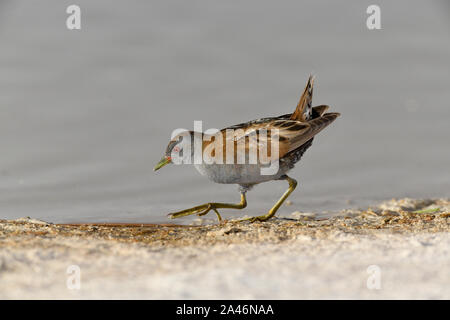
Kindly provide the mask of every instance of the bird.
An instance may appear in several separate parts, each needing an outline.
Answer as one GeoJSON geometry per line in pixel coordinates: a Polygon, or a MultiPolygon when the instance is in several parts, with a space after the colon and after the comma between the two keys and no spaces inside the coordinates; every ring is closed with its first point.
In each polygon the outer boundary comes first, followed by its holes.
{"type": "Polygon", "coordinates": [[[204,176],[216,183],[227,184],[237,184],[241,199],[239,203],[228,203],[210,202],[180,211],[168,214],[169,218],[173,219],[195,214],[199,216],[205,215],[211,211],[215,212],[220,223],[222,219],[218,209],[243,209],[247,207],[246,193],[257,184],[274,180],[284,180],[288,182],[288,189],[266,214],[240,220],[253,222],[258,221],[263,222],[273,218],[280,207],[297,186],[297,181],[287,174],[302,157],[306,150],[311,147],[314,137],[337,118],[341,114],[336,112],[327,112],[329,105],[319,105],[312,108],[314,77],[310,75],[294,112],[274,117],[269,117],[257,119],[227,127],[213,134],[202,133],[187,131],[172,138],[167,146],[164,156],[154,168],[154,172],[166,165],[174,162],[174,157],[186,157],[191,160],[195,157],[195,137],[200,137],[201,152],[203,157],[201,161],[194,162],[196,169],[204,176]],[[272,163],[278,164],[273,171],[264,173],[263,168],[268,169],[272,163]],[[236,161],[239,156],[238,147],[241,147],[240,162],[236,161]],[[253,151],[253,162],[249,161],[250,157],[253,151]],[[188,142],[183,145],[182,141],[188,142]],[[224,159],[233,161],[223,161],[224,159]],[[256,161],[254,156],[256,152],[256,161]]]}

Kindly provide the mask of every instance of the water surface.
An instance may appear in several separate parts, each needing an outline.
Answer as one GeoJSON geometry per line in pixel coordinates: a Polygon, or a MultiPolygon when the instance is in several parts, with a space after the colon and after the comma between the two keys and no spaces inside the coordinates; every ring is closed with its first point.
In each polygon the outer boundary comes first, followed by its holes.
{"type": "MultiPolygon", "coordinates": [[[[328,104],[343,115],[320,135],[291,174],[300,183],[292,198],[293,206],[281,208],[282,215],[295,211],[337,211],[341,208],[363,206],[394,197],[432,197],[449,196],[450,131],[448,121],[450,114],[450,7],[445,1],[377,1],[382,10],[382,30],[369,31],[365,26],[367,1],[348,1],[346,5],[333,1],[145,1],[76,1],[82,9],[82,31],[68,31],[65,25],[67,1],[1,1],[0,6],[0,218],[12,219],[27,216],[54,222],[167,222],[166,213],[209,201],[239,201],[236,186],[214,184],[201,176],[191,166],[171,166],[152,173],[153,165],[161,158],[173,128],[192,129],[194,120],[203,120],[204,128],[219,128],[257,118],[292,112],[310,73],[316,74],[314,104],[328,104]]],[[[244,213],[252,215],[265,213],[288,186],[279,180],[258,186],[248,194],[249,206],[244,213]]]]}

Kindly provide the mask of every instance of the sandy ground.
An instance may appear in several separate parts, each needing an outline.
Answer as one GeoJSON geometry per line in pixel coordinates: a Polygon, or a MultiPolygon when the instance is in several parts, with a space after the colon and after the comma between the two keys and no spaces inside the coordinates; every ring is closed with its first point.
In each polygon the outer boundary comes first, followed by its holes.
{"type": "Polygon", "coordinates": [[[388,201],[375,208],[343,211],[341,215],[327,219],[319,218],[312,214],[293,213],[291,218],[279,218],[266,223],[252,223],[231,221],[218,225],[185,226],[163,225],[57,225],[31,219],[0,221],[0,299],[30,298],[43,298],[76,299],[80,298],[219,299],[340,299],[351,298],[360,299],[375,298],[450,299],[450,238],[449,229],[450,203],[448,199],[430,200],[401,199],[388,201]]]}

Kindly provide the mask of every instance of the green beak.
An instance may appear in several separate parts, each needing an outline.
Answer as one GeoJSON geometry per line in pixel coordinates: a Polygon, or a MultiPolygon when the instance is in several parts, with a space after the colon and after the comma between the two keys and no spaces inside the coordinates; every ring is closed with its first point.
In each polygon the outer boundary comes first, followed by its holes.
{"type": "Polygon", "coordinates": [[[155,171],[170,163],[171,162],[170,157],[163,157],[154,168],[153,170],[155,171]]]}

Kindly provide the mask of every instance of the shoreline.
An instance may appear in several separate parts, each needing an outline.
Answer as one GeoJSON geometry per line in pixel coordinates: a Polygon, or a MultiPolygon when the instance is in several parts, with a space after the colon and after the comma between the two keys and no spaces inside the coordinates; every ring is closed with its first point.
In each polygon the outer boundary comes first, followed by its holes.
{"type": "Polygon", "coordinates": [[[236,299],[381,298],[427,298],[450,299],[450,253],[450,199],[421,200],[401,199],[385,202],[374,208],[342,211],[342,215],[318,219],[312,214],[294,213],[288,218],[278,218],[262,223],[254,223],[230,221],[220,224],[197,225],[113,224],[53,224],[31,219],[0,220],[0,299],[27,298],[85,298],[236,299]],[[368,276],[367,268],[372,265],[380,266],[384,286],[379,290],[369,290],[365,282],[368,276]],[[81,273],[81,290],[72,290],[67,287],[67,267],[79,266],[81,273]]]}

